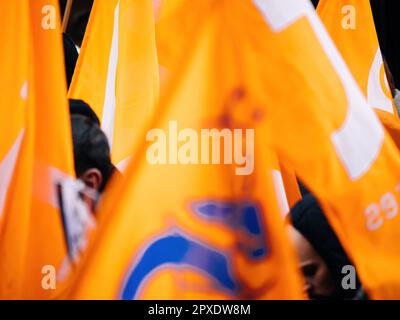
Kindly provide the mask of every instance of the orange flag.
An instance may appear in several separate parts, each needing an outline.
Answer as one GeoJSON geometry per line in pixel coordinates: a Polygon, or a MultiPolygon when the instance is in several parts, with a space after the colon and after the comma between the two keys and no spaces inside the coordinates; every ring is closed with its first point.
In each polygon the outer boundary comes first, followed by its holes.
{"type": "Polygon", "coordinates": [[[319,199],[331,223],[345,248],[356,265],[360,279],[370,296],[379,299],[400,297],[400,276],[397,266],[400,262],[398,237],[400,229],[399,207],[400,157],[393,143],[386,133],[372,109],[367,107],[367,101],[309,1],[305,0],[253,0],[259,14],[255,17],[250,10],[242,9],[242,18],[253,23],[237,20],[236,37],[251,41],[252,47],[241,41],[240,46],[248,49],[249,57],[242,69],[253,75],[254,86],[249,87],[258,93],[260,103],[266,108],[268,127],[281,157],[293,165],[299,177],[319,199]]]}
{"type": "Polygon", "coordinates": [[[293,166],[286,164],[282,161],[280,163],[280,169],[282,178],[283,186],[285,192],[288,205],[289,209],[293,207],[296,203],[302,199],[302,197],[299,185],[297,179],[296,174],[293,168],[293,166]]]}
{"type": "Polygon", "coordinates": [[[0,54],[0,62],[2,73],[0,80],[0,89],[2,93],[0,100],[1,115],[0,120],[0,126],[2,130],[2,136],[0,148],[1,152],[0,179],[0,263],[0,299],[21,297],[24,281],[22,276],[27,271],[25,261],[26,246],[29,230],[29,217],[31,202],[33,166],[33,136],[31,132],[33,128],[33,112],[31,107],[33,100],[30,80],[31,50],[31,36],[30,31],[29,5],[27,1],[9,2],[2,4],[2,9],[0,13],[0,17],[3,24],[3,31],[0,36],[1,41],[8,44],[0,54]]]}
{"type": "MultiPolygon", "coordinates": [[[[74,177],[71,136],[69,119],[61,37],[58,4],[56,0],[37,0],[35,1],[22,1],[15,9],[15,14],[22,18],[17,19],[22,29],[14,41],[19,40],[24,51],[10,52],[17,61],[16,65],[29,65],[30,71],[27,81],[27,92],[23,91],[29,102],[25,111],[29,129],[24,134],[23,144],[27,147],[21,150],[21,155],[17,163],[16,180],[5,211],[5,218],[0,243],[1,267],[0,296],[7,299],[24,298],[40,299],[53,297],[63,290],[63,284],[66,279],[69,262],[64,237],[62,219],[58,204],[57,183],[74,177]],[[19,202],[29,196],[28,205],[24,201],[21,208],[19,202]]],[[[3,26],[10,32],[14,32],[13,24],[3,26]]]]}
{"type": "Polygon", "coordinates": [[[152,113],[153,108],[158,98],[158,67],[154,28],[154,16],[152,0],[96,0],[94,3],[76,69],[69,92],[70,97],[86,101],[95,111],[101,120],[103,129],[108,136],[112,151],[112,157],[118,168],[124,169],[131,156],[131,152],[136,140],[152,113]]]}
{"type": "Polygon", "coordinates": [[[29,21],[27,15],[27,0],[20,3],[4,4],[0,14],[0,18],[4,25],[9,27],[9,32],[2,32],[0,36],[0,42],[8,44],[3,49],[1,55],[1,62],[2,77],[0,77],[0,91],[8,94],[2,94],[0,98],[0,126],[2,134],[0,146],[0,235],[2,222],[4,218],[4,208],[14,174],[23,139],[25,135],[27,127],[28,92],[29,62],[26,58],[26,54],[29,50],[29,40],[28,27],[29,21]],[[23,15],[20,18],[19,14],[21,11],[23,15]]]}
{"type": "Polygon", "coordinates": [[[349,68],[366,97],[369,105],[375,109],[381,121],[398,147],[400,148],[400,124],[387,79],[381,52],[377,36],[370,3],[369,1],[351,0],[339,0],[335,1],[327,0],[321,0],[317,8],[317,12],[343,57],[349,68]]]}
{"type": "MultiPolygon", "coordinates": [[[[172,74],[171,70],[176,69],[183,60],[186,59],[186,54],[191,43],[191,38],[186,34],[196,34],[198,25],[203,17],[199,16],[188,15],[185,11],[190,10],[182,4],[183,0],[161,0],[154,3],[158,3],[158,17],[156,25],[157,45],[159,61],[161,73],[161,93],[167,87],[172,74]],[[174,28],[177,30],[181,27],[185,32],[177,33],[170,42],[165,40],[169,35],[169,28],[174,28]],[[179,16],[179,20],[174,20],[171,16],[179,16]],[[168,24],[168,28],[164,27],[168,24]]],[[[292,167],[280,159],[276,156],[273,161],[273,181],[277,194],[279,207],[283,217],[289,212],[290,208],[301,199],[301,195],[295,173],[292,167]]],[[[202,4],[196,4],[200,11],[204,11],[203,8],[208,7],[209,3],[205,2],[202,4]]],[[[187,6],[190,6],[189,2],[187,6]]]]}
{"type": "Polygon", "coordinates": [[[291,208],[302,198],[296,176],[292,167],[279,160],[275,150],[271,148],[271,158],[273,159],[272,166],[272,174],[273,182],[275,189],[277,197],[278,205],[280,209],[283,219],[289,213],[291,208]]]}
{"type": "Polygon", "coordinates": [[[237,8],[239,1],[201,1],[183,2],[164,24],[164,45],[175,46],[174,39],[186,30],[179,25],[183,13],[196,18],[199,23],[195,33],[185,33],[192,43],[185,53],[185,58],[173,73],[170,85],[151,124],[145,134],[122,183],[117,189],[124,191],[108,212],[101,212],[97,237],[88,253],[70,297],[77,299],[231,299],[237,298],[260,299],[302,299],[301,280],[294,256],[283,229],[283,222],[278,208],[272,174],[276,159],[267,137],[259,134],[265,124],[265,115],[250,94],[247,79],[242,78],[239,61],[241,50],[236,44],[235,34],[227,32],[241,15],[237,8]],[[233,14],[227,22],[224,18],[233,14]]]}

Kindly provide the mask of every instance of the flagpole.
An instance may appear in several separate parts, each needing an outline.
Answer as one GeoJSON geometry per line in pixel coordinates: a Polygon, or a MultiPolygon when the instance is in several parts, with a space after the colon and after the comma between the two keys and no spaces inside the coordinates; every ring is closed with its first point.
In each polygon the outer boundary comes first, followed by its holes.
{"type": "Polygon", "coordinates": [[[62,23],[62,32],[66,32],[66,28],[67,29],[70,16],[73,2],[73,0],[67,0],[67,2],[66,6],[62,23]]]}

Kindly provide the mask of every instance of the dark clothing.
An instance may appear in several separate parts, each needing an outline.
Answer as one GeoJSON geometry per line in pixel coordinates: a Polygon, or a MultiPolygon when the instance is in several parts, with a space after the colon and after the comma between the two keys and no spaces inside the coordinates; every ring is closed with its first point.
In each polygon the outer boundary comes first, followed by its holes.
{"type": "Polygon", "coordinates": [[[71,83],[78,57],[79,56],[78,51],[75,46],[71,39],[69,38],[67,34],[63,33],[63,39],[64,53],[65,65],[67,84],[68,89],[71,83]]]}

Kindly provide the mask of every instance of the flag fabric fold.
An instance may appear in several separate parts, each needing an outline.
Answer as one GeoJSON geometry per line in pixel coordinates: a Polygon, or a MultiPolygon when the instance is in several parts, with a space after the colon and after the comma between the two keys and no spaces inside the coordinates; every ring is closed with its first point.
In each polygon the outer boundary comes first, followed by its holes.
{"type": "Polygon", "coordinates": [[[305,0],[253,0],[260,17],[254,17],[252,24],[238,23],[237,33],[247,33],[247,39],[255,39],[256,35],[263,34],[262,38],[253,42],[252,58],[247,65],[247,72],[252,72],[254,81],[260,84],[264,90],[259,90],[259,96],[268,112],[268,128],[275,139],[274,146],[282,158],[290,162],[301,180],[318,198],[331,224],[356,267],[361,281],[371,298],[398,298],[400,294],[400,277],[394,266],[398,264],[398,245],[396,240],[400,224],[397,212],[400,157],[397,150],[368,103],[365,97],[311,4],[305,0]]]}
{"type": "MultiPolygon", "coordinates": [[[[1,271],[0,294],[2,299],[45,299],[54,297],[62,291],[64,281],[61,270],[68,264],[61,217],[57,195],[57,185],[61,180],[74,178],[71,136],[67,99],[60,25],[60,18],[57,1],[21,1],[6,5],[13,7],[3,12],[13,12],[23,18],[18,24],[20,29],[18,35],[14,37],[13,41],[19,42],[20,48],[16,53],[6,51],[6,60],[15,59],[14,66],[26,66],[25,74],[17,72],[16,76],[22,76],[25,80],[23,89],[12,97],[21,97],[28,102],[24,105],[20,105],[15,115],[22,111],[25,127],[18,158],[16,162],[17,167],[10,193],[7,198],[0,238],[1,271]],[[45,270],[54,270],[54,285],[47,286],[45,270]]],[[[12,36],[14,31],[12,23],[4,25],[8,31],[3,34],[12,36]]]]}
{"type": "Polygon", "coordinates": [[[274,299],[303,299],[300,275],[293,252],[284,233],[272,171],[277,162],[274,152],[269,146],[269,139],[259,134],[265,120],[258,104],[253,101],[248,87],[249,83],[243,79],[237,65],[239,56],[234,33],[228,32],[233,20],[241,16],[237,10],[231,11],[231,4],[236,8],[239,1],[192,1],[190,11],[180,10],[172,11],[169,19],[163,20],[164,36],[157,39],[173,49],[175,37],[181,37],[182,28],[179,23],[182,14],[197,15],[197,32],[185,34],[191,43],[185,49],[185,59],[180,65],[170,60],[178,69],[172,69],[169,85],[161,99],[157,113],[144,133],[140,145],[119,189],[124,191],[108,212],[101,212],[98,233],[82,265],[70,297],[76,299],[274,299]],[[231,12],[234,18],[224,20],[231,12]]]}
{"type": "Polygon", "coordinates": [[[112,0],[108,1],[96,0],[94,3],[69,93],[69,97],[83,100],[93,108],[101,121],[102,127],[108,137],[112,152],[112,158],[119,169],[123,170],[132,156],[132,151],[137,141],[138,136],[153,113],[158,97],[159,86],[158,63],[155,40],[153,4],[151,0],[112,0]]]}
{"type": "Polygon", "coordinates": [[[370,3],[369,1],[346,0],[333,1],[325,0],[321,0],[318,5],[317,12],[333,40],[343,57],[356,81],[367,99],[368,105],[374,109],[382,123],[398,147],[400,146],[400,123],[394,103],[392,94],[388,83],[382,55],[379,44],[370,3]]]}

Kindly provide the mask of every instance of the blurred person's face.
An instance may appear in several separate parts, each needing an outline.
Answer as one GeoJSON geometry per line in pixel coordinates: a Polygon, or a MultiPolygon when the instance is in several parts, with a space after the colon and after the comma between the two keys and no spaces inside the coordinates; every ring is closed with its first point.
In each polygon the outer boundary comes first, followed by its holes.
{"type": "Polygon", "coordinates": [[[305,279],[305,285],[304,289],[308,294],[310,299],[325,299],[334,298],[336,293],[336,289],[333,277],[332,277],[331,273],[326,264],[307,239],[299,232],[291,226],[288,227],[290,237],[293,243],[298,255],[300,263],[300,267],[305,279]]]}

